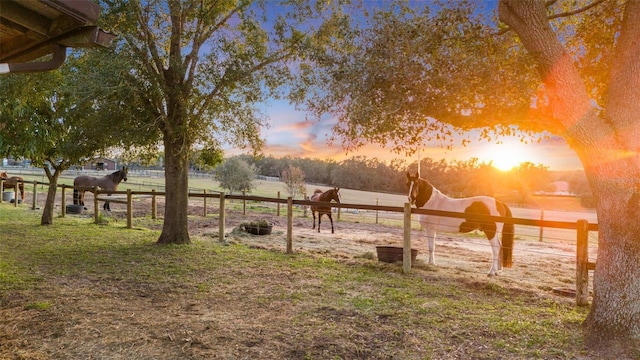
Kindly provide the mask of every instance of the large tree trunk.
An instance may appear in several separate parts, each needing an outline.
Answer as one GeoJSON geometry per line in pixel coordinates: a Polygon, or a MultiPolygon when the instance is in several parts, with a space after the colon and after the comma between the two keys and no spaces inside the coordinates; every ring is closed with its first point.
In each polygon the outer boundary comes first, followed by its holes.
{"type": "Polygon", "coordinates": [[[598,346],[607,343],[611,345],[637,346],[640,340],[640,230],[637,218],[640,213],[640,169],[637,151],[640,147],[640,134],[638,130],[640,115],[638,51],[638,35],[640,20],[640,1],[627,3],[624,23],[632,25],[623,30],[618,40],[618,54],[614,59],[605,114],[598,113],[591,103],[586,87],[571,58],[549,25],[543,0],[501,0],[499,5],[500,19],[511,27],[519,36],[526,49],[535,57],[544,86],[545,96],[537,100],[548,100],[540,114],[548,120],[551,128],[562,129],[562,135],[576,152],[581,160],[596,200],[599,226],[597,266],[595,271],[593,303],[585,324],[587,344],[598,346]]]}
{"type": "Polygon", "coordinates": [[[45,205],[41,219],[41,225],[49,225],[53,224],[53,215],[55,204],[55,199],[57,188],[57,183],[60,173],[58,170],[54,170],[53,175],[46,164],[44,168],[46,174],[49,182],[49,185],[45,205]]]}
{"type": "Polygon", "coordinates": [[[611,166],[611,174],[621,175],[629,180],[626,189],[619,179],[613,179],[609,176],[603,176],[591,182],[596,196],[599,228],[598,251],[593,287],[594,291],[592,307],[586,321],[587,339],[586,343],[595,345],[609,343],[633,346],[640,346],[640,224],[637,219],[640,212],[640,194],[636,189],[636,179],[640,179],[640,173],[622,165],[611,166]]]}
{"type": "Polygon", "coordinates": [[[188,155],[188,149],[181,137],[173,138],[166,133],[164,137],[165,155],[165,210],[163,227],[162,232],[158,241],[159,244],[190,244],[190,239],[188,229],[188,155]]]}
{"type": "Polygon", "coordinates": [[[640,226],[638,219],[640,212],[640,136],[640,56],[640,1],[629,1],[625,6],[622,28],[616,45],[607,92],[607,100],[603,122],[611,122],[615,128],[611,136],[616,145],[608,148],[612,158],[608,163],[590,163],[590,170],[598,174],[592,185],[598,201],[599,237],[598,259],[594,276],[594,301],[586,323],[589,343],[620,342],[624,345],[640,346],[640,226]]]}

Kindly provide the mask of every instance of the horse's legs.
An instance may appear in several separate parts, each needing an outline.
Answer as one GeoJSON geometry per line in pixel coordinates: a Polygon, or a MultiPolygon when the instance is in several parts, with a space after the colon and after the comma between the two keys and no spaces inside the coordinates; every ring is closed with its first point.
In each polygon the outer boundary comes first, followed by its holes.
{"type": "Polygon", "coordinates": [[[487,275],[488,276],[497,276],[498,272],[501,268],[500,255],[500,249],[501,247],[499,238],[497,233],[493,238],[489,240],[491,246],[492,254],[492,265],[487,275]]]}
{"type": "Polygon", "coordinates": [[[312,229],[315,229],[316,227],[316,213],[313,209],[312,211],[313,221],[313,225],[312,229]]]}
{"type": "Polygon", "coordinates": [[[331,231],[333,235],[334,232],[334,228],[332,219],[332,215],[330,211],[328,214],[327,212],[327,215],[329,218],[331,225],[331,231]]]}
{"type": "Polygon", "coordinates": [[[103,206],[103,210],[107,211],[111,211],[110,208],[109,201],[105,201],[104,205],[103,206]]]}
{"type": "Polygon", "coordinates": [[[427,228],[426,231],[427,241],[429,256],[428,264],[430,265],[434,265],[435,263],[435,240],[436,234],[435,230],[434,230],[427,228]]]}
{"type": "Polygon", "coordinates": [[[320,233],[320,228],[321,220],[323,213],[324,212],[318,211],[318,225],[317,232],[320,233]]]}

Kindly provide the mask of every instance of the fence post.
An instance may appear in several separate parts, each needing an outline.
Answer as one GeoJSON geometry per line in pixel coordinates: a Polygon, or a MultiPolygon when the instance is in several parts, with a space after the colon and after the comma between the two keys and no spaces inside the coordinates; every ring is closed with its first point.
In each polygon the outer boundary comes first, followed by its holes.
{"type": "Polygon", "coordinates": [[[404,203],[404,222],[403,261],[403,272],[406,274],[410,273],[411,269],[411,203],[404,203]]]}
{"type": "Polygon", "coordinates": [[[292,235],[293,227],[293,200],[291,196],[290,195],[287,199],[287,238],[286,253],[290,254],[293,252],[292,247],[293,233],[292,235]]]}
{"type": "MultiPolygon", "coordinates": [[[[305,218],[308,217],[308,210],[309,206],[308,205],[304,205],[303,208],[303,215],[305,218]]],[[[304,199],[304,200],[308,201],[309,199],[308,195],[305,192],[304,199]]]]}
{"type": "Polygon", "coordinates": [[[207,198],[206,196],[207,192],[205,188],[203,191],[203,216],[206,217],[207,215],[207,198]]]}
{"type": "MultiPolygon", "coordinates": [[[[375,219],[376,217],[375,223],[378,224],[379,222],[379,217],[378,210],[376,210],[375,213],[375,219]]],[[[376,198],[376,206],[379,206],[379,198],[376,198]]]]}
{"type": "Polygon", "coordinates": [[[132,228],[132,193],[131,189],[127,189],[127,228],[130,229],[132,228]]]}
{"type": "MultiPolygon", "coordinates": [[[[243,199],[243,216],[247,215],[246,214],[246,199],[243,199]]],[[[246,190],[242,190],[242,193],[243,197],[246,196],[246,190]]]]}
{"type": "Polygon", "coordinates": [[[0,203],[4,202],[3,201],[2,196],[3,198],[4,192],[4,179],[0,179],[0,203]]]}
{"type": "MultiPolygon", "coordinates": [[[[277,206],[277,216],[280,216],[280,204],[278,201],[277,206]]],[[[281,198],[280,191],[278,191],[277,194],[277,198],[279,199],[281,198]]]]}
{"type": "Polygon", "coordinates": [[[20,182],[18,181],[16,181],[14,187],[14,207],[17,207],[18,203],[18,190],[20,182]]]}
{"type": "Polygon", "coordinates": [[[37,194],[37,180],[34,180],[34,186],[32,202],[32,210],[36,210],[37,194]]]}
{"type": "Polygon", "coordinates": [[[99,219],[100,213],[98,201],[98,189],[95,185],[93,188],[94,204],[94,221],[97,225],[99,223],[99,219]]]}
{"type": "Polygon", "coordinates": [[[584,306],[588,305],[589,270],[588,269],[588,222],[585,220],[577,220],[577,239],[576,262],[576,306],[584,306]]]}
{"type": "Polygon", "coordinates": [[[61,195],[61,217],[63,217],[64,218],[66,214],[66,198],[65,200],[66,194],[65,196],[66,185],[64,184],[62,184],[61,195]]]}
{"type": "MultiPolygon", "coordinates": [[[[541,225],[539,229],[539,242],[542,242],[543,240],[543,231],[544,227],[541,225]]],[[[541,209],[540,217],[540,221],[543,222],[544,220],[544,209],[541,209]]]]}
{"type": "Polygon", "coordinates": [[[220,195],[219,216],[219,240],[222,242],[226,241],[225,240],[225,194],[223,191],[220,195]]]}
{"type": "Polygon", "coordinates": [[[152,214],[151,215],[152,219],[155,220],[157,216],[157,208],[156,197],[156,193],[155,189],[152,189],[151,192],[152,192],[151,209],[152,214]]]}

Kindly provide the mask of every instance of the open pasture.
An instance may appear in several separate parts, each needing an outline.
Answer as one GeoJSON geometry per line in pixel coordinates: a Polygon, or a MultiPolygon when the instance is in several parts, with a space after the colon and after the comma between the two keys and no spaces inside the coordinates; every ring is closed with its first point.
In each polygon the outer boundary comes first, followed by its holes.
{"type": "MultiPolygon", "coordinates": [[[[224,244],[217,239],[215,213],[203,218],[196,200],[190,208],[193,246],[154,246],[162,221],[140,218],[133,230],[124,230],[117,203],[103,225],[93,225],[89,216],[58,217],[53,226],[39,227],[39,212],[4,204],[0,205],[0,229],[4,238],[0,246],[0,358],[45,359],[212,359],[327,359],[507,359],[597,359],[599,355],[585,349],[579,329],[588,309],[574,307],[573,300],[552,294],[552,286],[570,284],[575,274],[571,258],[526,253],[528,249],[542,249],[546,245],[527,241],[516,244],[515,267],[490,280],[485,275],[489,254],[477,237],[443,237],[438,246],[438,266],[427,266],[419,260],[410,275],[403,275],[399,265],[378,263],[375,259],[375,245],[401,243],[400,229],[388,225],[341,221],[336,224],[336,234],[311,231],[311,218],[295,218],[294,255],[283,254],[285,219],[262,212],[243,215],[237,210],[229,210],[229,233],[224,244]],[[266,218],[277,224],[271,236],[254,236],[232,229],[236,224],[253,218],[266,218]]],[[[416,240],[417,248],[425,245],[416,240]]]]}
{"type": "MultiPolygon", "coordinates": [[[[284,255],[286,218],[276,216],[272,207],[252,203],[246,215],[242,214],[238,200],[228,205],[226,242],[218,241],[216,206],[210,203],[209,216],[202,216],[202,199],[191,199],[189,210],[193,246],[154,246],[163,222],[149,218],[149,200],[135,201],[134,230],[124,229],[123,204],[112,204],[113,212],[104,216],[103,225],[92,224],[92,213],[56,219],[53,226],[38,227],[40,212],[29,210],[27,205],[0,204],[0,230],[3,235],[0,254],[0,358],[47,359],[103,358],[114,359],[211,359],[271,358],[296,359],[468,359],[594,359],[602,357],[582,343],[580,327],[588,309],[575,307],[573,299],[554,295],[553,287],[572,288],[575,281],[575,244],[570,242],[544,242],[517,236],[513,267],[490,279],[485,276],[490,253],[483,237],[441,235],[437,243],[436,266],[426,266],[422,258],[426,247],[422,232],[415,225],[412,242],[421,253],[410,275],[403,275],[401,265],[378,263],[375,258],[375,245],[402,245],[402,229],[385,215],[377,225],[371,215],[344,213],[333,236],[327,228],[321,233],[311,230],[311,218],[298,214],[294,220],[294,255],[284,255]],[[263,218],[275,224],[271,236],[253,236],[233,228],[242,222],[263,218]]],[[[343,202],[361,202],[352,199],[377,196],[343,189],[343,202]]],[[[266,184],[263,195],[270,196],[280,183],[266,184]]],[[[131,177],[121,188],[135,187],[138,181],[131,177]]],[[[158,212],[162,219],[163,201],[159,199],[158,212]]],[[[393,197],[403,202],[404,196],[384,194],[393,197]]]]}

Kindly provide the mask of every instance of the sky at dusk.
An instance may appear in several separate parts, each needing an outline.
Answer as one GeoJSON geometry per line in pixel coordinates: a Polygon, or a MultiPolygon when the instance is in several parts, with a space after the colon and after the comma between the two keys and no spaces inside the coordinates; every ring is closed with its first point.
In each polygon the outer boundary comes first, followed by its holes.
{"type": "MultiPolygon", "coordinates": [[[[273,101],[261,109],[269,118],[270,127],[263,130],[263,136],[266,140],[264,154],[279,157],[285,156],[340,160],[361,155],[370,158],[376,158],[389,162],[393,159],[403,159],[410,163],[419,159],[417,154],[408,157],[373,144],[348,153],[342,148],[340,143],[328,144],[328,137],[335,122],[331,118],[320,121],[305,121],[306,113],[296,110],[285,101],[273,101]]],[[[477,139],[470,144],[464,146],[454,138],[453,149],[443,148],[442,144],[434,143],[425,145],[421,152],[420,157],[429,157],[437,161],[441,159],[466,161],[474,157],[483,162],[493,161],[494,166],[502,170],[508,170],[522,162],[530,162],[547,166],[552,170],[573,170],[583,168],[577,156],[560,137],[551,136],[529,144],[522,144],[518,138],[499,138],[500,144],[477,139]]],[[[474,139],[473,134],[469,138],[474,139]]]]}

